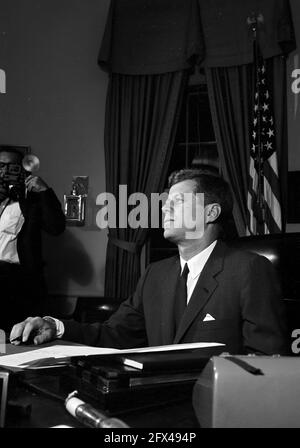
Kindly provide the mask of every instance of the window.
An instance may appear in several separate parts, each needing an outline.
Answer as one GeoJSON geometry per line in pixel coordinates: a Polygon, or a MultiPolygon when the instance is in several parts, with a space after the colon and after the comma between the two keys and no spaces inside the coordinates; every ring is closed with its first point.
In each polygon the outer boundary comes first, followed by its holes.
{"type": "Polygon", "coordinates": [[[218,156],[209,103],[207,88],[206,84],[199,84],[197,85],[189,85],[186,92],[179,121],[177,135],[171,160],[169,169],[169,173],[175,170],[183,168],[196,168],[207,167],[218,172],[218,156]]]}

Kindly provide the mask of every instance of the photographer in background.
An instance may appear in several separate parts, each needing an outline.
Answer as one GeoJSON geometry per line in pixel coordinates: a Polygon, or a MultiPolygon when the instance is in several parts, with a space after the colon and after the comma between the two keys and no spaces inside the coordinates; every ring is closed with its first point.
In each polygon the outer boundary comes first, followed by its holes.
{"type": "Polygon", "coordinates": [[[48,234],[57,235],[63,232],[65,227],[65,218],[59,201],[54,192],[40,177],[26,174],[22,166],[23,153],[9,147],[0,147],[0,286],[0,328],[8,331],[16,320],[16,313],[19,320],[31,314],[36,314],[42,310],[46,289],[43,274],[43,269],[41,237],[41,231],[45,230],[48,234]]]}

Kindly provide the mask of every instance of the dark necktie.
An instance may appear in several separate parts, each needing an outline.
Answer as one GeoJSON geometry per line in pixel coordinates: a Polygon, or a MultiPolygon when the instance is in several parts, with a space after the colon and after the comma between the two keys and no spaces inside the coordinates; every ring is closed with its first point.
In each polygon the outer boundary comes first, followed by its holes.
{"type": "Polygon", "coordinates": [[[189,271],[188,264],[186,263],[183,270],[181,274],[179,274],[179,275],[176,287],[175,300],[175,330],[177,331],[183,314],[186,308],[187,304],[187,279],[189,271]]]}

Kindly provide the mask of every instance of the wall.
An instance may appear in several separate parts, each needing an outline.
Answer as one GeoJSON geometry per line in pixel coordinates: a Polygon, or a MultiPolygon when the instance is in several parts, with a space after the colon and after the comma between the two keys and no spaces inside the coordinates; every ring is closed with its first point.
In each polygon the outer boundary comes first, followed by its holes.
{"type": "MultiPolygon", "coordinates": [[[[289,152],[288,156],[289,160],[288,167],[289,165],[289,171],[300,171],[300,92],[300,4],[299,0],[290,0],[296,37],[297,48],[294,52],[290,54],[287,63],[287,90],[288,112],[288,148],[289,152]]],[[[300,223],[298,224],[287,224],[287,232],[300,232],[300,223]]]]}
{"type": "Polygon", "coordinates": [[[294,26],[295,28],[296,40],[298,48],[292,53],[290,55],[287,62],[288,99],[288,120],[289,142],[289,170],[292,171],[300,170],[300,131],[299,127],[300,119],[300,83],[296,82],[299,77],[300,79],[300,4],[299,0],[290,0],[292,9],[294,26]],[[299,74],[295,71],[299,69],[299,74]]]}
{"type": "Polygon", "coordinates": [[[0,94],[0,143],[22,145],[30,145],[41,161],[40,175],[53,187],[62,203],[64,193],[70,193],[72,175],[89,175],[90,191],[87,224],[83,227],[68,227],[65,233],[58,237],[45,237],[44,251],[46,262],[46,274],[50,292],[71,295],[102,295],[104,287],[105,254],[107,239],[106,233],[95,227],[95,199],[98,193],[105,190],[104,148],[103,143],[105,104],[108,76],[97,65],[97,57],[109,7],[109,0],[1,0],[0,37],[0,68],[6,72],[6,94],[0,94]]]}

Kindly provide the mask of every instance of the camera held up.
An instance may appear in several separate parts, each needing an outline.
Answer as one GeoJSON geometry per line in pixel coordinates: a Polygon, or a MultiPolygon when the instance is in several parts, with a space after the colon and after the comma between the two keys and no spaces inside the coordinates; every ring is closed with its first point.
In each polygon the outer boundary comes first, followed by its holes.
{"type": "Polygon", "coordinates": [[[2,167],[0,165],[0,171],[4,169],[5,171],[1,177],[0,184],[1,182],[0,188],[6,192],[6,196],[15,201],[18,201],[26,197],[25,179],[34,172],[38,170],[40,165],[39,159],[34,155],[26,155],[22,161],[22,165],[15,163],[9,163],[2,167]]]}

